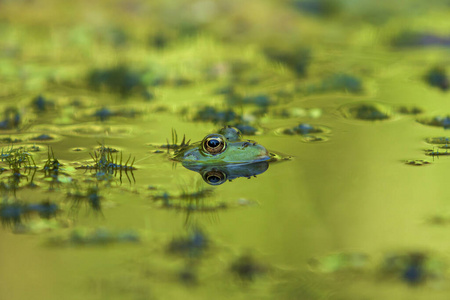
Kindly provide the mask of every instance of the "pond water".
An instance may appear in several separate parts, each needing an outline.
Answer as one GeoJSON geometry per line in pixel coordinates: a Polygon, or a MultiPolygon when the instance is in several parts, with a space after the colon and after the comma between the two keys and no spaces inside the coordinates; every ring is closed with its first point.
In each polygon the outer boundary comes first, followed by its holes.
{"type": "Polygon", "coordinates": [[[445,181],[450,159],[447,155],[450,106],[448,90],[450,11],[447,1],[435,1],[402,11],[394,3],[366,1],[354,6],[354,1],[299,1],[232,4],[187,1],[174,5],[122,1],[109,8],[104,2],[63,5],[50,1],[28,3],[0,2],[0,81],[1,202],[0,207],[0,299],[291,299],[446,299],[449,290],[450,208],[445,181]],[[226,125],[242,128],[243,139],[255,141],[277,155],[275,161],[233,174],[226,168],[222,184],[208,185],[200,174],[171,159],[181,144],[197,142],[226,125]],[[220,7],[225,7],[223,24],[206,16],[217,16],[220,7]],[[254,8],[263,21],[242,12],[254,8]],[[175,11],[183,21],[170,22],[175,11]],[[168,21],[151,10],[165,13],[168,21]],[[303,42],[294,42],[292,36],[301,37],[303,42]],[[195,14],[183,14],[184,7],[195,14]],[[309,29],[298,30],[301,23],[309,29]],[[271,24],[283,28],[279,32],[271,24]]]}

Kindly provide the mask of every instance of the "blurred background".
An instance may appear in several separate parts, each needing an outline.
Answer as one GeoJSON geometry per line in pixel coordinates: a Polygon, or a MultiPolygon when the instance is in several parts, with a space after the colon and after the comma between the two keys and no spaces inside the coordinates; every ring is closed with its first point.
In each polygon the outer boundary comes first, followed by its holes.
{"type": "Polygon", "coordinates": [[[450,65],[450,1],[446,0],[286,0],[112,1],[0,0],[0,190],[2,198],[0,206],[0,299],[403,299],[447,299],[449,290],[450,206],[446,189],[450,119],[449,73],[450,65]],[[199,170],[197,174],[170,159],[185,139],[195,142],[227,125],[237,127],[246,139],[255,140],[276,154],[279,162],[224,174],[233,181],[213,186],[199,170]]]}

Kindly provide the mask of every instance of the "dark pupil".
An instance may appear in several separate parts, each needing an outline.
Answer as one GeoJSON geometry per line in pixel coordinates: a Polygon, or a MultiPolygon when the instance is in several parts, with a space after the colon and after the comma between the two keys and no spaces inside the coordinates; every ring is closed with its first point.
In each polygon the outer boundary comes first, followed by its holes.
{"type": "Polygon", "coordinates": [[[209,176],[208,179],[209,182],[212,183],[216,183],[220,181],[221,179],[217,176],[216,176],[212,175],[214,176],[209,176]]]}
{"type": "Polygon", "coordinates": [[[213,140],[209,140],[207,143],[209,147],[214,148],[218,147],[220,144],[220,142],[218,140],[214,139],[213,140]]]}

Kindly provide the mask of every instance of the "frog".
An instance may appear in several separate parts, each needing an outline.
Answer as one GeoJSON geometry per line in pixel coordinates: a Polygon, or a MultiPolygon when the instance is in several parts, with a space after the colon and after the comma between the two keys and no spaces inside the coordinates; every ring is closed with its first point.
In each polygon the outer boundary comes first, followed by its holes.
{"type": "Polygon", "coordinates": [[[270,152],[263,146],[254,141],[247,140],[245,141],[241,139],[241,134],[239,130],[233,127],[224,127],[217,133],[210,134],[204,137],[202,141],[196,142],[192,144],[183,146],[176,151],[173,157],[174,160],[182,162],[184,164],[215,165],[244,164],[248,164],[271,160],[272,156],[270,152]]]}

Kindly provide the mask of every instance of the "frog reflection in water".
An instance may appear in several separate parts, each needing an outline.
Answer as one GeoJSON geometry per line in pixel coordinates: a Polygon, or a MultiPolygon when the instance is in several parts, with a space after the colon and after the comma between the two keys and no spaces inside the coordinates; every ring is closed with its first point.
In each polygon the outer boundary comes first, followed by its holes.
{"type": "Polygon", "coordinates": [[[274,155],[270,153],[266,148],[252,141],[240,141],[241,134],[236,128],[230,127],[225,127],[217,134],[212,134],[208,135],[200,142],[195,143],[191,145],[182,147],[176,151],[173,159],[182,162],[183,166],[189,169],[200,173],[205,182],[214,185],[218,185],[230,180],[240,177],[250,177],[267,171],[269,161],[273,160],[274,155]]]}

